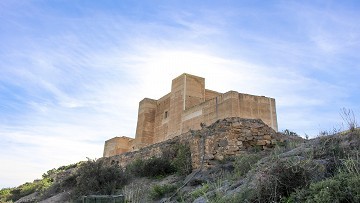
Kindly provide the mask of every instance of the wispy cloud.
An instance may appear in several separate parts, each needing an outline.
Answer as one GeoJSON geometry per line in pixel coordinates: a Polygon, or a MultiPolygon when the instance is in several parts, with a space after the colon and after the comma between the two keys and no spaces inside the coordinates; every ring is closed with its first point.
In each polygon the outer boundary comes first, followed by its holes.
{"type": "Polygon", "coordinates": [[[106,4],[76,3],[69,9],[64,3],[55,4],[44,2],[25,2],[1,1],[0,6],[0,127],[1,145],[0,187],[11,186],[39,177],[49,169],[88,158],[102,157],[103,141],[118,135],[135,136],[138,102],[145,97],[157,99],[170,91],[172,79],[185,72],[206,78],[206,88],[222,92],[233,90],[245,93],[274,97],[277,102],[279,129],[289,128],[301,134],[316,135],[320,130],[332,128],[339,120],[338,110],[343,106],[353,108],[358,115],[360,110],[357,104],[360,100],[356,90],[360,88],[357,78],[360,74],[359,55],[359,16],[354,9],[330,5],[324,10],[321,5],[286,2],[262,5],[233,2],[219,5],[213,2],[208,5],[194,4],[190,7],[170,1],[161,5],[140,5],[131,1],[116,3],[112,7],[106,4]]]}

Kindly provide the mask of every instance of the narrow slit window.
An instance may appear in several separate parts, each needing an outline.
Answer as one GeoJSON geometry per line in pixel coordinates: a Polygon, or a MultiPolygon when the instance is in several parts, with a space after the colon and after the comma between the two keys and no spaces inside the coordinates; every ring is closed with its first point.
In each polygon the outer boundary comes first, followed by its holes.
{"type": "Polygon", "coordinates": [[[164,116],[165,120],[168,116],[168,111],[165,111],[164,116]]]}

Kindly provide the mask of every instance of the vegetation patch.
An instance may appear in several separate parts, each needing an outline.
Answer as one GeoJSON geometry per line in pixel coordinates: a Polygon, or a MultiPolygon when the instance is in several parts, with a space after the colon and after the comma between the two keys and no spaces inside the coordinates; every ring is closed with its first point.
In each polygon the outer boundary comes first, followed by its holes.
{"type": "Polygon", "coordinates": [[[360,202],[360,167],[359,156],[351,158],[346,159],[333,177],[317,182],[311,183],[309,187],[303,188],[292,193],[287,202],[313,202],[317,203],[336,202],[360,202]]]}
{"type": "Polygon", "coordinates": [[[108,195],[115,194],[116,190],[121,188],[127,183],[129,179],[125,172],[123,171],[121,167],[115,164],[110,165],[106,165],[103,160],[89,160],[81,165],[77,172],[78,175],[76,179],[76,186],[73,195],[74,197],[78,197],[84,195],[96,194],[103,195],[108,195]]]}
{"type": "Polygon", "coordinates": [[[175,167],[171,164],[170,160],[163,157],[152,157],[152,158],[145,160],[141,160],[139,159],[128,165],[126,171],[134,176],[142,177],[157,178],[162,177],[166,175],[171,174],[175,172],[175,167]]]}
{"type": "Polygon", "coordinates": [[[154,185],[151,189],[149,195],[151,199],[155,200],[163,198],[167,194],[174,192],[177,188],[177,186],[175,185],[166,184],[164,185],[154,185]]]}
{"type": "Polygon", "coordinates": [[[243,154],[243,155],[236,157],[234,163],[234,172],[235,172],[237,177],[239,177],[243,176],[250,170],[251,170],[261,157],[259,154],[243,154]]]}
{"type": "Polygon", "coordinates": [[[176,172],[180,175],[186,175],[191,173],[192,169],[191,156],[190,147],[187,145],[186,145],[179,144],[174,147],[174,150],[176,153],[174,157],[171,162],[171,163],[174,167],[176,172]]]}
{"type": "Polygon", "coordinates": [[[29,182],[19,186],[15,188],[10,188],[2,189],[0,192],[0,202],[15,201],[19,200],[19,199],[28,195],[36,192],[40,195],[45,191],[52,185],[53,181],[53,180],[49,178],[45,178],[40,180],[35,180],[35,181],[31,183],[29,182]]]}

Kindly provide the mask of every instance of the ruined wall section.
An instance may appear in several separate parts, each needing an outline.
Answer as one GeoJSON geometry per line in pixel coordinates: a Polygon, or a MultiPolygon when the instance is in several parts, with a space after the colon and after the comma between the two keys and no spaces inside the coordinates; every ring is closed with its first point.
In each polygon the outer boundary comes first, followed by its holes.
{"type": "Polygon", "coordinates": [[[221,160],[227,157],[238,156],[242,154],[247,153],[251,150],[257,150],[261,149],[266,150],[274,147],[276,143],[283,142],[286,138],[286,137],[276,132],[259,119],[246,119],[235,117],[218,120],[211,125],[196,131],[191,131],[168,140],[145,147],[137,151],[129,152],[106,158],[109,162],[118,163],[123,167],[137,159],[145,159],[153,157],[153,156],[158,157],[172,149],[176,144],[187,144],[190,148],[193,169],[199,168],[203,158],[205,167],[211,167],[217,160],[221,160]]]}

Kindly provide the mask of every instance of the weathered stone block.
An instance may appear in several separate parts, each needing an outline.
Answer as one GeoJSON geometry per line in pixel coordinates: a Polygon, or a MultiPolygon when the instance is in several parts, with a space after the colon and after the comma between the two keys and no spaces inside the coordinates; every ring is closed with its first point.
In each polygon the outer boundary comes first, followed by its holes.
{"type": "Polygon", "coordinates": [[[238,137],[238,140],[241,141],[245,141],[246,139],[246,137],[242,136],[238,137]]]}
{"type": "Polygon", "coordinates": [[[218,144],[218,146],[223,147],[224,147],[228,145],[228,142],[226,138],[221,140],[220,140],[218,144]]]}
{"type": "Polygon", "coordinates": [[[212,160],[216,157],[212,154],[206,154],[204,158],[204,159],[208,160],[212,160]]]}
{"type": "Polygon", "coordinates": [[[235,152],[233,151],[238,151],[239,149],[239,147],[237,146],[229,146],[228,149],[228,151],[235,152]]]}
{"type": "Polygon", "coordinates": [[[267,144],[266,140],[257,140],[256,145],[258,145],[262,146],[267,144]]]}
{"type": "Polygon", "coordinates": [[[267,140],[271,140],[272,139],[270,135],[265,135],[264,134],[263,139],[267,140]]]}
{"type": "Polygon", "coordinates": [[[222,160],[225,158],[223,157],[225,156],[218,154],[214,156],[215,160],[222,160]]]}

